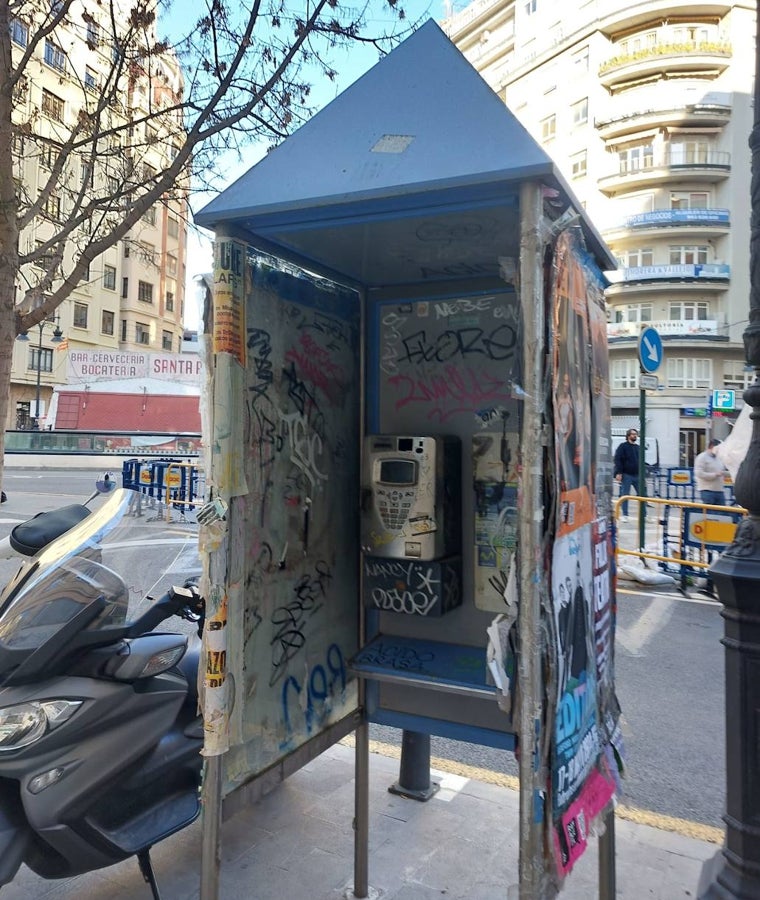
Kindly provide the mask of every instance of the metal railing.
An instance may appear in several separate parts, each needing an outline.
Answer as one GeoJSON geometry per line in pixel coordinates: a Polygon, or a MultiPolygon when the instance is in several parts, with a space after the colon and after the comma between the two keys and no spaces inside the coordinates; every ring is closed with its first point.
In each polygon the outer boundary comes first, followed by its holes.
{"type": "Polygon", "coordinates": [[[614,506],[617,539],[615,549],[616,564],[619,569],[620,557],[630,557],[644,562],[656,562],[656,569],[677,579],[681,590],[685,591],[690,581],[699,576],[707,578],[707,590],[711,593],[711,582],[707,571],[719,554],[731,544],[740,521],[748,513],[744,508],[734,505],[713,505],[684,499],[630,496],[619,497],[614,506]],[[623,539],[619,526],[621,505],[626,502],[636,504],[639,513],[633,517],[636,536],[632,547],[621,545],[623,539]],[[645,534],[644,547],[640,538],[641,533],[645,534]],[[644,516],[644,529],[641,528],[641,516],[644,516]]]}
{"type": "Polygon", "coordinates": [[[201,450],[201,435],[193,433],[144,433],[109,431],[99,431],[93,432],[58,430],[6,430],[5,435],[5,452],[9,454],[43,454],[121,455],[180,454],[184,456],[198,456],[201,450]]]}

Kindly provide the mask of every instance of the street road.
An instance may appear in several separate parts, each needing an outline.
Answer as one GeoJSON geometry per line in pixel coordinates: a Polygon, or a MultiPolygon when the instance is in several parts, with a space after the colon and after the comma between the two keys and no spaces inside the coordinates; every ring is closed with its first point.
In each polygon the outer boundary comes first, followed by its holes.
{"type": "MultiPolygon", "coordinates": [[[[723,626],[718,602],[696,598],[688,600],[679,594],[621,590],[618,595],[618,626],[616,660],[618,694],[623,712],[627,770],[622,801],[625,805],[721,828],[725,794],[724,685],[723,626]]],[[[9,533],[14,524],[44,510],[84,500],[93,491],[97,471],[32,471],[6,469],[3,486],[10,500],[0,507],[0,539],[9,533]]],[[[518,770],[511,754],[471,744],[432,738],[432,755],[515,776],[518,770]]],[[[371,738],[388,743],[400,744],[398,730],[372,726],[371,738]]],[[[15,570],[16,562],[0,562],[0,581],[3,585],[15,570]]]]}

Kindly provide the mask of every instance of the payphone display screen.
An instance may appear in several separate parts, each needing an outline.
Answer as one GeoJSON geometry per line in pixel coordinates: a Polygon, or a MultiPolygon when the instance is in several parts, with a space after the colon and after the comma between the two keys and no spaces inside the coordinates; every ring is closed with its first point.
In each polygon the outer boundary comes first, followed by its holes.
{"type": "Polygon", "coordinates": [[[387,459],[380,462],[379,481],[384,484],[391,485],[411,485],[416,483],[417,479],[416,464],[413,460],[387,459]]]}

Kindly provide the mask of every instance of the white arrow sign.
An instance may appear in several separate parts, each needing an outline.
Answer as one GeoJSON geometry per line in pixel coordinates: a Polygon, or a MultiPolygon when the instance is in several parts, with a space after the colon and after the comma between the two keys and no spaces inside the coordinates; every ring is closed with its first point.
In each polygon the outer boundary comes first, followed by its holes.
{"type": "Polygon", "coordinates": [[[652,344],[648,337],[645,334],[642,341],[646,348],[647,354],[649,359],[653,362],[659,362],[659,356],[658,347],[652,344]]]}

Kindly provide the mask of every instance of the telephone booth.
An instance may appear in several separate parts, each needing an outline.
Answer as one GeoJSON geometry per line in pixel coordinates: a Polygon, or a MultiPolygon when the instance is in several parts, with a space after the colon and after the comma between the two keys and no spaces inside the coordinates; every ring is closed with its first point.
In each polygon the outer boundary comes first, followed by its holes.
{"type": "Polygon", "coordinates": [[[414,734],[446,736],[520,752],[521,809],[519,827],[521,897],[552,896],[585,846],[590,821],[609,810],[618,745],[614,692],[610,432],[603,275],[615,262],[551,160],[431,20],[201,211],[195,220],[216,233],[207,420],[208,487],[227,514],[201,529],[210,610],[205,640],[206,802],[203,896],[213,897],[217,805],[230,815],[352,731],[356,733],[356,827],[354,896],[368,896],[368,722],[389,724],[414,734]]]}

